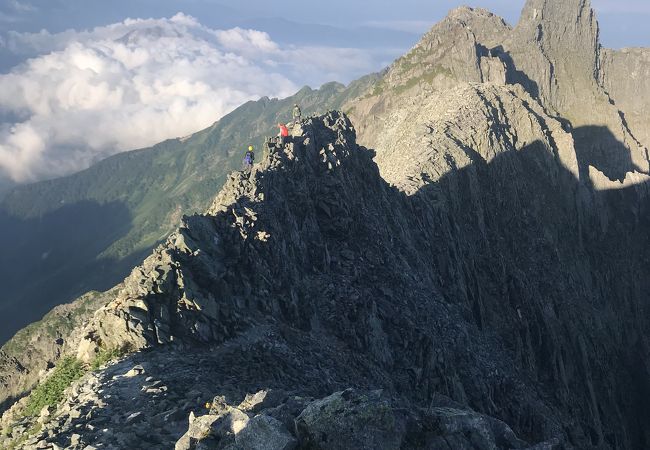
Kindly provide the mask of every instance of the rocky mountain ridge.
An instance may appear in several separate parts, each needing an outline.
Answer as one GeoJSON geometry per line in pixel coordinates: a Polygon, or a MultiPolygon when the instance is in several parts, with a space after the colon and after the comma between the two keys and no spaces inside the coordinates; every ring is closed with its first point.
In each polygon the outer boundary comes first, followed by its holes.
{"type": "Polygon", "coordinates": [[[544,109],[547,114],[560,119],[566,129],[572,133],[580,158],[586,162],[581,168],[582,179],[589,179],[589,166],[595,167],[610,180],[622,182],[628,173],[649,174],[650,170],[646,124],[650,122],[645,84],[647,79],[646,50],[614,51],[600,48],[597,22],[589,0],[531,0],[526,3],[519,23],[513,29],[500,18],[485,10],[462,7],[451,12],[447,18],[437,25],[406,55],[395,62],[367,95],[345,105],[359,130],[360,143],[377,150],[379,154],[394,140],[381,141],[376,138],[385,129],[397,129],[390,123],[390,114],[395,112],[394,102],[402,98],[408,101],[422,92],[431,96],[468,83],[485,83],[501,85],[520,84],[544,109]]]}
{"type": "MultiPolygon", "coordinates": [[[[393,448],[646,448],[648,441],[650,358],[648,309],[650,229],[647,159],[642,142],[648,102],[632,91],[643,82],[645,50],[611,51],[599,48],[596,23],[588,1],[528,1],[520,24],[515,29],[487,11],[461,7],[430,31],[416,47],[381,76],[366,94],[347,104],[353,123],[339,111],[309,119],[288,146],[279,148],[248,175],[234,172],[206,214],[183,217],[182,226],[116,289],[104,295],[98,312],[79,315],[78,324],[49,358],[70,355],[89,364],[105,351],[126,350],[128,354],[116,364],[82,377],[64,396],[63,402],[41,414],[42,429],[34,431],[33,419],[18,417],[26,398],[5,414],[3,421],[19,426],[6,442],[22,439],[27,448],[104,446],[110,448],[251,448],[331,448],[393,448]],[[349,433],[333,432],[349,421],[355,424],[349,433]],[[166,431],[152,435],[141,430],[152,427],[166,431]]],[[[13,373],[9,383],[17,396],[33,382],[33,374],[13,373]]]]}
{"type": "Polygon", "coordinates": [[[647,50],[635,49],[616,51],[601,48],[598,42],[598,26],[589,2],[548,0],[527,3],[521,22],[514,29],[486,9],[457,8],[440,24],[436,25],[410,53],[396,62],[384,76],[369,76],[346,87],[333,82],[316,91],[305,89],[285,101],[262,100],[244,105],[219,123],[187,140],[172,140],[145,151],[125,154],[101,163],[90,170],[74,176],[13,190],[0,205],[0,244],[6,249],[0,257],[0,270],[9,274],[7,290],[0,300],[2,316],[23,317],[23,321],[0,322],[0,342],[9,338],[19,327],[37,319],[56,304],[64,303],[89,290],[105,290],[120,280],[174,229],[181,215],[205,210],[213,193],[224,183],[226,173],[240,164],[237,150],[270,134],[294,101],[300,102],[307,113],[339,108],[351,112],[362,144],[382,152],[385,144],[374,139],[377,130],[390,126],[381,111],[389,111],[393,93],[406,98],[419,89],[442,92],[464,83],[522,84],[550,115],[562,118],[564,125],[580,130],[573,134],[585,163],[581,168],[582,179],[611,187],[629,183],[647,173],[649,140],[646,125],[650,120],[647,106],[647,50]],[[65,248],[77,245],[81,249],[69,259],[65,248]],[[156,166],[156,181],[152,180],[148,168],[156,166]],[[368,89],[361,101],[353,101],[368,89]]]}
{"type": "MultiPolygon", "coordinates": [[[[157,357],[167,373],[159,385],[169,386],[170,379],[181,376],[175,389],[189,389],[186,359],[171,360],[168,347],[179,349],[179,355],[196,348],[209,371],[190,371],[195,384],[226,388],[236,397],[255,393],[251,387],[300,386],[292,396],[322,398],[352,385],[374,399],[369,406],[379,401],[411,406],[414,425],[423,422],[415,405],[439,409],[440,419],[408,431],[404,424],[391,439],[374,442],[387,448],[420,448],[414,443],[443,439],[434,432],[430,437],[425,431],[443,417],[454,421],[473,416],[476,423],[457,436],[450,425],[451,438],[464,442],[474,433],[473,428],[491,423],[521,449],[527,446],[504,423],[479,416],[446,398],[447,394],[482,403],[487,409],[533,408],[546,411],[545,418],[531,428],[522,428],[528,439],[555,441],[562,437],[562,413],[542,400],[542,390],[524,381],[492,336],[480,336],[460,305],[447,304],[434,293],[439,289],[426,268],[426,251],[416,244],[428,241],[425,228],[415,225],[421,219],[410,212],[421,203],[386,185],[379,176],[370,151],[356,146],[350,121],[338,112],[306,122],[303,133],[249,175],[234,173],[206,215],[185,218],[183,227],[131,274],[114,300],[99,310],[71,343],[79,359],[89,361],[103,348],[153,349],[153,353],[142,353],[140,366],[150,366],[157,357]],[[370,387],[386,389],[386,394],[369,394],[370,387]],[[416,230],[418,237],[399,233],[416,230]],[[239,375],[226,382],[234,369],[239,375]],[[512,384],[500,387],[506,377],[512,384]]],[[[120,405],[109,400],[129,394],[109,389],[117,375],[112,368],[106,374],[83,379],[93,388],[73,388],[68,397],[77,408],[86,404],[80,393],[107,391],[108,396],[94,405],[85,416],[70,412],[68,406],[56,411],[51,437],[46,428],[32,439],[61,446],[106,445],[122,446],[119,433],[99,434],[92,431],[118,408],[144,407],[138,403],[120,405]]],[[[338,443],[332,436],[326,445],[318,432],[314,438],[283,427],[287,439],[306,445],[315,438],[322,448],[345,448],[363,437],[354,432],[338,443]]],[[[213,448],[226,448],[216,430],[199,437],[191,428],[188,436],[200,441],[210,439],[219,441],[213,448]]],[[[158,407],[151,404],[140,415],[145,424],[158,407]]],[[[300,416],[308,415],[310,401],[302,400],[300,416]]],[[[374,415],[362,410],[361,426],[370,418],[374,415]]],[[[150,446],[141,437],[129,445],[150,446]]],[[[487,431],[481,439],[502,439],[487,431]]],[[[141,370],[136,367],[126,378],[133,378],[141,370]]],[[[126,420],[139,411],[125,411],[126,420]]],[[[176,428],[186,417],[175,418],[176,428]]],[[[218,422],[219,412],[209,419],[218,422]]]]}
{"type": "Polygon", "coordinates": [[[246,103],[208,128],[185,138],[171,139],[147,149],[122,153],[101,162],[82,172],[67,177],[15,188],[2,197],[0,204],[0,271],[5,275],[3,292],[0,296],[0,344],[4,343],[19,329],[40,318],[54,306],[68,302],[90,290],[104,291],[119,282],[176,228],[181,215],[204,211],[225,181],[228,172],[240,166],[242,153],[250,143],[262,143],[264,136],[276,134],[276,123],[289,120],[292,103],[300,102],[306,114],[336,109],[372,81],[373,77],[369,76],[347,86],[337,83],[329,83],[316,90],[305,88],[289,98],[280,100],[266,98],[246,103]]]}
{"type": "MultiPolygon", "coordinates": [[[[121,347],[148,351],[128,357],[115,368],[81,379],[81,388],[72,388],[51,427],[46,426],[29,442],[82,448],[87,445],[154,447],[179,436],[187,413],[216,395],[219,409],[195,420],[176,448],[246,448],[246,427],[262,421],[284,445],[348,449],[356,439],[368,439],[361,431],[323,441],[299,424],[315,399],[327,405],[350,387],[363,406],[361,430],[371,422],[394,435],[377,448],[441,448],[445,445],[527,448],[535,442],[539,448],[634,448],[643,438],[644,409],[633,401],[643,382],[620,345],[640,345],[649,324],[643,320],[646,303],[627,298],[639,312],[636,324],[625,307],[588,300],[607,293],[605,286],[591,286],[596,280],[565,278],[564,271],[576,274],[603,270],[588,240],[607,237],[597,231],[572,247],[571,223],[575,223],[577,158],[570,137],[561,124],[534,107],[524,89],[493,86],[459,88],[439,104],[456,110],[457,129],[446,117],[447,129],[431,126],[431,140],[458,174],[434,179],[435,165],[420,166],[420,188],[392,188],[380,177],[369,151],[355,144],[353,127],[345,116],[335,112],[307,122],[292,143],[274,153],[250,174],[234,173],[206,215],[186,217],[183,226],[126,279],[123,289],[69,340],[80,360],[91,361],[100,350],[121,347]],[[117,401],[134,389],[177,392],[185,406],[166,418],[171,435],[139,436],[135,423],[119,433],[97,434],[97,424],[130,422],[145,423],[173,412],[168,401],[130,402],[117,401]],[[246,395],[298,386],[259,414],[250,414],[240,403],[246,395]],[[153,379],[134,387],[121,386],[119,372],[131,366],[137,376],[142,367],[160,366],[153,379]],[[396,432],[377,417],[378,401],[382,411],[409,411],[396,432]],[[503,242],[500,232],[507,223],[513,236],[546,236],[533,244],[519,238],[503,242]],[[467,146],[458,138],[468,128],[480,139],[467,146]],[[202,363],[188,371],[187,351],[202,363]],[[473,108],[472,96],[489,108],[473,108]],[[272,408],[295,411],[278,417],[272,408]],[[512,244],[526,245],[509,255],[512,244]],[[590,295],[569,294],[591,288],[590,295]],[[542,270],[550,271],[548,277],[535,276],[542,270]],[[233,413],[243,424],[234,426],[233,413]],[[545,215],[564,225],[556,227],[545,215]],[[593,326],[595,319],[608,327],[593,326]]],[[[327,428],[343,417],[331,413],[312,422],[327,428]]],[[[580,205],[582,226],[594,219],[588,205],[580,205]]],[[[634,189],[613,195],[648,197],[634,189]]],[[[4,415],[11,422],[15,408],[4,415]]],[[[600,208],[611,208],[606,198],[600,208]]]]}

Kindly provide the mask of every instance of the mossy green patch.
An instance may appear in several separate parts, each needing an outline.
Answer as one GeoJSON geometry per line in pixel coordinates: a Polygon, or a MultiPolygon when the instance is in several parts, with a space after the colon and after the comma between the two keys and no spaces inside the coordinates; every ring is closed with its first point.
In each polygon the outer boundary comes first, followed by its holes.
{"type": "Polygon", "coordinates": [[[88,365],[86,365],[75,357],[66,357],[61,360],[52,373],[45,381],[40,384],[30,393],[24,414],[28,416],[33,416],[39,413],[46,406],[56,406],[63,398],[63,393],[72,383],[80,378],[90,370],[98,370],[107,363],[117,359],[129,352],[129,348],[124,347],[122,348],[102,349],[95,359],[88,365]]]}
{"type": "Polygon", "coordinates": [[[73,357],[66,357],[60,361],[50,376],[41,384],[35,388],[29,396],[25,412],[26,415],[33,416],[37,414],[46,406],[52,406],[56,405],[62,400],[64,391],[75,381],[83,376],[87,372],[82,362],[73,357]]]}

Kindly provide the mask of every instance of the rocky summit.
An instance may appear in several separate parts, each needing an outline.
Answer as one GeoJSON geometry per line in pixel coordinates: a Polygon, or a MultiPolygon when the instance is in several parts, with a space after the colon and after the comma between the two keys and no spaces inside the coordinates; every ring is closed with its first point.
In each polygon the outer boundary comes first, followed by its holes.
{"type": "Polygon", "coordinates": [[[431,30],[413,50],[369,82],[371,86],[342,109],[304,119],[284,144],[270,143],[251,171],[233,171],[203,214],[190,214],[122,283],[105,293],[90,293],[17,334],[0,352],[0,400],[3,410],[0,447],[34,449],[238,449],[242,450],[419,449],[644,449],[650,447],[650,210],[648,152],[647,50],[612,51],[600,48],[597,23],[587,0],[529,0],[516,28],[483,9],[459,8],[431,30]]]}

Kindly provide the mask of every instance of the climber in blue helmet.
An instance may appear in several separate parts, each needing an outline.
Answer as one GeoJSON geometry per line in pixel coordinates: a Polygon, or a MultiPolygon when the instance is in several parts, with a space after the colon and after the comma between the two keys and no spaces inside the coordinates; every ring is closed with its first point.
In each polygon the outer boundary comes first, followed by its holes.
{"type": "Polygon", "coordinates": [[[248,148],[247,152],[245,154],[243,161],[244,170],[247,171],[251,171],[253,166],[255,154],[254,156],[254,148],[251,144],[248,148]]]}

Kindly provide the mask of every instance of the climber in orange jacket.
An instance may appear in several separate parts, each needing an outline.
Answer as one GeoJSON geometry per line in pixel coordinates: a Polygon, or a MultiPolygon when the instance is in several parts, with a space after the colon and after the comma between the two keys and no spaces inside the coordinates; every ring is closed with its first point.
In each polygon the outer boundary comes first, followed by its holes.
{"type": "Polygon", "coordinates": [[[286,125],[282,123],[279,123],[278,126],[280,129],[279,138],[280,136],[280,145],[284,145],[285,141],[285,140],[289,135],[288,129],[286,125]]]}

